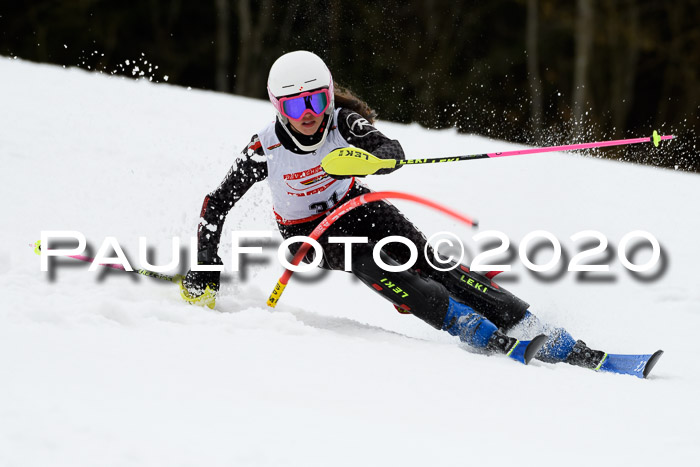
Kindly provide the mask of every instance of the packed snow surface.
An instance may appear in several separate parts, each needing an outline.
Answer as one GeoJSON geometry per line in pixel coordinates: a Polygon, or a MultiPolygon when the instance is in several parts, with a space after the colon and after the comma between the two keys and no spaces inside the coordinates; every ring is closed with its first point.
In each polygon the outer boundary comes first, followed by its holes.
{"type": "MultiPolygon", "coordinates": [[[[87,272],[88,264],[69,259],[56,260],[51,273],[43,272],[30,246],[44,230],[77,230],[84,234],[93,255],[106,237],[115,236],[134,267],[139,267],[138,237],[147,236],[156,264],[170,261],[172,237],[187,240],[195,234],[203,196],[216,187],[251,136],[274,117],[268,102],[5,59],[0,59],[0,128],[2,231],[0,249],[0,466],[213,466],[502,465],[687,465],[700,458],[700,374],[697,353],[700,324],[698,176],[562,153],[407,167],[389,176],[369,176],[366,181],[374,190],[396,190],[420,194],[480,220],[476,231],[413,202],[394,202],[428,235],[445,230],[459,234],[472,256],[484,245],[471,239],[479,231],[498,230],[509,236],[515,254],[490,259],[514,265],[500,283],[529,302],[539,318],[563,327],[593,347],[616,353],[666,352],[649,379],[599,373],[575,367],[534,362],[527,367],[500,356],[487,356],[467,350],[454,338],[410,316],[400,315],[377,295],[345,273],[294,275],[277,310],[266,308],[265,301],[281,271],[272,243],[241,275],[228,270],[215,311],[185,305],[173,284],[119,271],[87,272]],[[610,273],[590,273],[584,281],[574,272],[533,274],[516,254],[521,239],[536,229],[552,232],[562,244],[564,267],[582,245],[569,238],[578,231],[597,230],[609,239],[608,253],[595,256],[593,262],[611,264],[610,273]],[[622,266],[616,250],[624,234],[637,230],[649,231],[661,244],[661,263],[649,273],[636,276],[622,266]]],[[[379,121],[382,132],[401,141],[409,157],[445,156],[516,149],[516,145],[479,137],[379,121]]],[[[275,230],[268,187],[263,183],[257,185],[230,211],[220,252],[228,266],[231,262],[231,230],[275,230]]],[[[651,256],[651,248],[642,248],[630,259],[641,265],[651,256]]],[[[542,265],[552,256],[546,247],[531,259],[542,265]]]]}

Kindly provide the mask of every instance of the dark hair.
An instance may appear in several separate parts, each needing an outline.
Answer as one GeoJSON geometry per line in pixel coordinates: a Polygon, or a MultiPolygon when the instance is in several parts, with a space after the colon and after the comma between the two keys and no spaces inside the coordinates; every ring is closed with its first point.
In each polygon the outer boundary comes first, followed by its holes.
{"type": "Polygon", "coordinates": [[[377,117],[377,113],[365,102],[356,95],[348,88],[341,85],[334,81],[334,93],[335,107],[338,108],[343,107],[358,113],[371,123],[372,125],[377,117]]]}

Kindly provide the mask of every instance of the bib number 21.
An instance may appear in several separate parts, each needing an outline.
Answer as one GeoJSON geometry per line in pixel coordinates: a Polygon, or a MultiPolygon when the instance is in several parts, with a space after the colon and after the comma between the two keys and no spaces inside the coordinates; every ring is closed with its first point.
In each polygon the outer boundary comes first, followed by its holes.
{"type": "Polygon", "coordinates": [[[331,208],[337,204],[339,200],[338,194],[335,191],[326,202],[319,202],[313,203],[309,205],[309,210],[319,214],[324,212],[331,208]]]}

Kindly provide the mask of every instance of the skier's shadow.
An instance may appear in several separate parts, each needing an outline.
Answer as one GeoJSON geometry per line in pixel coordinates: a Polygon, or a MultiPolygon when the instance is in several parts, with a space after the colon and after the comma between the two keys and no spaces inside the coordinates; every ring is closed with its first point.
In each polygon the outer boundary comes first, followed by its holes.
{"type": "Polygon", "coordinates": [[[406,341],[404,339],[427,342],[426,340],[409,336],[379,327],[358,322],[348,318],[328,316],[301,310],[289,310],[287,311],[305,325],[318,329],[330,331],[336,334],[352,337],[359,337],[374,340],[379,337],[388,340],[406,341]]]}
{"type": "MultiPolygon", "coordinates": [[[[425,339],[417,338],[379,327],[362,323],[348,318],[324,315],[319,312],[307,311],[291,306],[271,313],[289,313],[304,325],[321,330],[329,331],[339,335],[372,339],[382,336],[386,340],[394,340],[401,341],[407,339],[411,339],[415,341],[431,342],[425,339]]],[[[217,303],[217,309],[224,313],[236,313],[252,307],[258,308],[263,300],[261,293],[245,297],[240,297],[230,302],[225,299],[217,303]]]]}

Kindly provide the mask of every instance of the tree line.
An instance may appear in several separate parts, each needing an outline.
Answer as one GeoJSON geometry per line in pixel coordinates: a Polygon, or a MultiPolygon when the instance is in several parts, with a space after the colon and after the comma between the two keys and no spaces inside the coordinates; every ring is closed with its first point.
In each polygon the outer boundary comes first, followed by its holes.
{"type": "Polygon", "coordinates": [[[594,154],[684,170],[700,171],[697,130],[700,108],[700,0],[655,1],[647,0],[495,0],[488,2],[445,0],[386,0],[379,2],[316,0],[214,0],[199,2],[183,0],[151,0],[112,2],[104,0],[41,1],[4,3],[0,8],[0,54],[132,76],[143,76],[144,66],[135,74],[133,64],[147,62],[151,78],[181,85],[264,98],[267,73],[272,62],[284,52],[299,49],[311,50],[326,60],[337,81],[353,89],[387,120],[418,123],[431,128],[448,128],[531,144],[555,144],[650,135],[653,129],[678,135],[680,139],[660,150],[649,147],[628,147],[594,154]]]}

